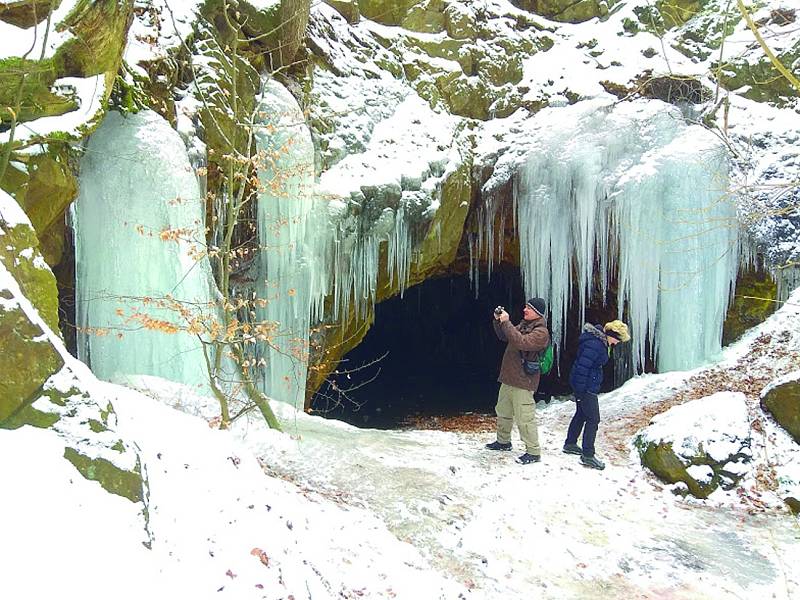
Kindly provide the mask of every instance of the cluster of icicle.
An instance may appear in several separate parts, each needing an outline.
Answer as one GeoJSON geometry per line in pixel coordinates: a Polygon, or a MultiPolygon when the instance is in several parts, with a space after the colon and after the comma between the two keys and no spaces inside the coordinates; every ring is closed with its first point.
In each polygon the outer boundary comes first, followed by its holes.
{"type": "MultiPolygon", "coordinates": [[[[514,181],[514,211],[520,246],[523,281],[526,294],[544,297],[549,301],[554,339],[565,340],[564,326],[571,301],[577,296],[580,323],[590,298],[606,299],[613,286],[616,290],[619,315],[631,324],[634,369],[643,365],[649,344],[660,371],[692,368],[711,358],[720,350],[722,327],[737,272],[738,238],[735,203],[729,195],[727,154],[722,142],[702,127],[687,125],[676,108],[653,100],[606,105],[599,102],[543,111],[535,117],[532,149],[514,181]]],[[[490,255],[496,247],[493,211],[485,210],[471,249],[475,255],[490,255]]]]}
{"type": "MultiPolygon", "coordinates": [[[[213,363],[209,340],[184,327],[191,318],[220,320],[219,298],[208,257],[201,252],[205,238],[205,204],[197,171],[191,164],[180,136],[156,113],[145,111],[130,116],[110,113],[91,138],[81,165],[80,192],[73,214],[76,244],[76,294],[79,355],[100,378],[122,380],[131,375],[156,375],[208,391],[207,359],[213,363]],[[176,314],[177,304],[193,314],[176,314]]],[[[375,301],[381,244],[387,241],[388,277],[399,279],[401,290],[409,275],[411,237],[401,208],[384,210],[375,224],[363,232],[359,222],[331,219],[328,201],[315,194],[313,143],[300,106],[283,86],[267,79],[260,97],[254,136],[258,153],[260,190],[257,209],[259,257],[254,288],[256,322],[271,324],[269,338],[248,356],[259,364],[257,386],[269,396],[302,409],[304,401],[310,327],[323,318],[325,298],[330,296],[332,319],[349,314],[365,319],[375,301]]],[[[221,231],[214,231],[211,239],[221,240],[221,231]]],[[[231,373],[222,378],[237,382],[231,373]]]]}

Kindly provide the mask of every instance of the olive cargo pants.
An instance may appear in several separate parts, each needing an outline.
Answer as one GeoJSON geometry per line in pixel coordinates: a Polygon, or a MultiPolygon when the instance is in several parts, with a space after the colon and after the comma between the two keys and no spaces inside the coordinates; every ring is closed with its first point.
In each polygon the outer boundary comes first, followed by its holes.
{"type": "Polygon", "coordinates": [[[535,401],[532,392],[504,384],[501,384],[498,394],[498,400],[495,408],[497,416],[497,440],[502,443],[509,443],[511,439],[511,434],[514,421],[516,421],[520,436],[526,447],[526,452],[533,455],[541,455],[540,447],[538,439],[538,427],[536,419],[535,401]]]}

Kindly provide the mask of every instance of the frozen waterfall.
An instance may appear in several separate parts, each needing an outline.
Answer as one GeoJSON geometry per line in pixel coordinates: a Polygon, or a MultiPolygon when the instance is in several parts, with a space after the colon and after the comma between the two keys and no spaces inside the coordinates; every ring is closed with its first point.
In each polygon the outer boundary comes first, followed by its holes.
{"type": "Polygon", "coordinates": [[[268,396],[302,409],[305,397],[310,320],[320,315],[329,283],[324,255],[330,238],[320,199],[316,197],[314,183],[314,150],[310,132],[298,103],[285,87],[273,80],[266,80],[257,112],[261,120],[255,130],[259,166],[258,227],[260,250],[259,280],[256,289],[258,300],[256,314],[259,322],[270,322],[272,332],[266,349],[261,349],[265,362],[260,387],[268,396]]]}
{"type": "MultiPolygon", "coordinates": [[[[634,369],[643,365],[648,342],[661,371],[692,368],[719,351],[722,327],[736,274],[738,235],[734,202],[728,195],[728,164],[725,146],[706,129],[686,124],[677,108],[657,101],[644,100],[611,106],[596,102],[542,111],[534,119],[531,150],[515,181],[515,201],[525,293],[549,299],[554,339],[565,339],[564,325],[571,300],[576,292],[582,322],[587,301],[593,296],[605,299],[612,288],[617,290],[619,315],[631,324],[634,369]]],[[[483,240],[484,247],[493,247],[493,240],[483,240]]],[[[491,235],[484,226],[482,238],[491,235]]]]}
{"type": "Polygon", "coordinates": [[[81,163],[80,190],[73,212],[76,253],[76,303],[79,357],[102,379],[116,379],[135,374],[154,375],[198,387],[208,384],[209,377],[196,326],[214,315],[218,297],[207,258],[205,258],[204,203],[198,182],[181,138],[163,118],[150,110],[125,116],[111,110],[91,138],[81,163]]]}

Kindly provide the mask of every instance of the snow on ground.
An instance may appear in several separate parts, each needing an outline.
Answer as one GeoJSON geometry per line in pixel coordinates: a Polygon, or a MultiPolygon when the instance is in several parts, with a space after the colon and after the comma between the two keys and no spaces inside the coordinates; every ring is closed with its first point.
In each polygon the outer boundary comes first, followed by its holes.
{"type": "MultiPolygon", "coordinates": [[[[153,378],[132,379],[129,383],[191,414],[175,411],[135,392],[118,393],[119,433],[137,440],[149,477],[149,523],[153,537],[152,552],[163,579],[179,582],[188,597],[273,598],[290,593],[295,597],[432,598],[519,598],[534,595],[543,598],[791,598],[800,593],[800,531],[778,496],[762,488],[763,505],[743,503],[737,492],[716,492],[707,501],[680,499],[642,470],[629,442],[639,426],[621,426],[701,376],[751,360],[748,376],[791,370],[800,355],[800,290],[782,310],[727,351],[719,363],[693,371],[639,377],[601,399],[603,418],[597,450],[610,464],[603,473],[582,468],[576,457],[559,452],[574,404],[560,399],[539,410],[543,463],[523,466],[512,460],[523,448],[515,436],[513,453],[485,451],[482,445],[494,438],[491,433],[364,430],[276,406],[287,431],[283,434],[266,430],[258,420],[236,422],[232,433],[210,429],[206,421],[217,414],[212,401],[199,398],[185,388],[153,378]],[[774,352],[755,353],[752,346],[767,336],[774,338],[774,352]]],[[[778,465],[784,456],[797,460],[800,450],[777,426],[765,419],[766,436],[752,445],[756,464],[767,456],[778,465]]],[[[743,486],[758,484],[749,475],[743,486]]],[[[134,543],[132,534],[117,543],[134,543]]]]}

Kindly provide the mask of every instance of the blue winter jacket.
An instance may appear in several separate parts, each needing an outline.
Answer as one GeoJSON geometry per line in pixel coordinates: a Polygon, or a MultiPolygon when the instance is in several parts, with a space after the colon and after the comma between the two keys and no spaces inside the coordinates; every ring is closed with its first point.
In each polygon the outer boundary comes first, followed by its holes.
{"type": "Polygon", "coordinates": [[[609,361],[608,342],[601,326],[586,323],[579,338],[578,354],[572,366],[569,379],[573,392],[588,392],[598,394],[603,380],[603,366],[609,361]]]}

